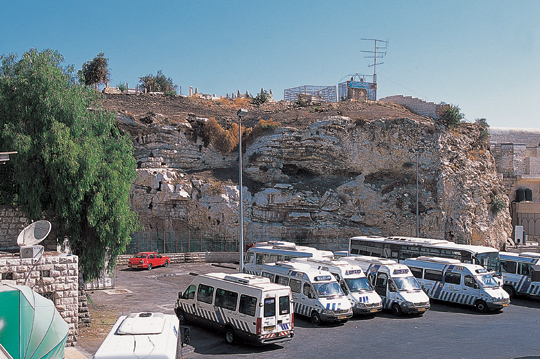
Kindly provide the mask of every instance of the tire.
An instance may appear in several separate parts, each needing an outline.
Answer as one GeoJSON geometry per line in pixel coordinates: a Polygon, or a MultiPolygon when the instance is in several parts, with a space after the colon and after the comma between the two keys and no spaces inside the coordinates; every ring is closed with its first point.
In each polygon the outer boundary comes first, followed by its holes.
{"type": "Polygon", "coordinates": [[[482,313],[486,313],[488,310],[487,304],[482,300],[478,300],[475,304],[475,307],[477,311],[482,313]]]}
{"type": "Polygon", "coordinates": [[[315,311],[313,311],[310,318],[311,319],[311,323],[318,326],[319,325],[321,324],[321,319],[319,313],[315,311]]]}
{"type": "Polygon", "coordinates": [[[164,267],[168,267],[169,265],[169,261],[165,261],[164,266],[164,267]]]}
{"type": "Polygon", "coordinates": [[[503,288],[508,294],[510,298],[514,297],[515,295],[515,291],[513,287],[509,285],[504,285],[503,288]]]}
{"type": "Polygon", "coordinates": [[[391,307],[391,310],[393,315],[398,317],[402,315],[402,311],[400,305],[397,303],[393,303],[391,307]]]}
{"type": "Polygon", "coordinates": [[[234,344],[236,340],[236,337],[234,329],[231,327],[227,327],[225,330],[225,340],[227,343],[228,344],[234,344]]]}
{"type": "Polygon", "coordinates": [[[150,262],[147,267],[147,270],[151,270],[152,269],[152,265],[150,262]]]}

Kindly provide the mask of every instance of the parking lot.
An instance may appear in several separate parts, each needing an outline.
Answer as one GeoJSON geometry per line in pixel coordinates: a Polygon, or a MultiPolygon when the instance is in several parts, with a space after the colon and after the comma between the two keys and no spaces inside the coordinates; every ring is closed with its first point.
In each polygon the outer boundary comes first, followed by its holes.
{"type": "MultiPolygon", "coordinates": [[[[526,298],[514,298],[504,312],[481,314],[468,307],[433,301],[431,309],[422,317],[394,317],[388,311],[371,318],[354,318],[342,325],[325,325],[318,327],[311,324],[308,319],[295,316],[295,338],[290,342],[262,347],[254,347],[241,344],[227,345],[222,335],[210,330],[191,325],[192,345],[184,348],[185,358],[200,358],[204,357],[221,358],[245,357],[250,358],[298,358],[341,357],[406,358],[540,358],[540,301],[526,298]]],[[[87,328],[80,328],[79,347],[88,358],[94,354],[118,317],[132,312],[151,311],[172,314],[178,291],[186,288],[193,278],[189,273],[236,272],[238,267],[233,264],[217,265],[205,264],[179,264],[147,270],[137,271],[120,267],[117,274],[117,288],[111,291],[98,290],[89,292],[92,325],[87,328]]]]}

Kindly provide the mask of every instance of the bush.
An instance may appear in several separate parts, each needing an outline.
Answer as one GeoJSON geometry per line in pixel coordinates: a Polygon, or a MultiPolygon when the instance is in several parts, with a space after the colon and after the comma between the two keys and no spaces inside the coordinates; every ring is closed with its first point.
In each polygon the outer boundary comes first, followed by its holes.
{"type": "Polygon", "coordinates": [[[448,104],[444,104],[437,110],[437,114],[440,120],[449,128],[456,128],[461,122],[464,117],[464,115],[460,112],[460,108],[457,106],[448,104]]]}
{"type": "Polygon", "coordinates": [[[230,129],[226,130],[221,127],[217,121],[213,117],[205,124],[204,132],[209,141],[215,148],[223,153],[228,153],[232,151],[238,144],[238,124],[234,123],[232,124],[230,129]]]}
{"type": "Polygon", "coordinates": [[[125,84],[121,83],[117,85],[117,87],[122,93],[127,90],[127,88],[125,84]]]}
{"type": "Polygon", "coordinates": [[[507,208],[507,204],[505,199],[501,196],[496,196],[496,197],[492,199],[491,206],[491,210],[494,215],[498,214],[500,212],[506,208],[507,208]]]}
{"type": "Polygon", "coordinates": [[[269,102],[271,97],[270,96],[267,91],[261,91],[256,97],[251,100],[251,103],[257,105],[258,105],[269,102]]]}

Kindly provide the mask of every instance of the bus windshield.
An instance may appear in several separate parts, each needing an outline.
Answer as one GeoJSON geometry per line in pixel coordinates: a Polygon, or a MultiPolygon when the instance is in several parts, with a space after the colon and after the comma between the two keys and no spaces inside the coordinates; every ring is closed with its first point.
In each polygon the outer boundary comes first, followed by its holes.
{"type": "Polygon", "coordinates": [[[340,296],[344,295],[342,290],[337,282],[328,282],[326,283],[314,283],[314,287],[317,292],[318,297],[327,297],[340,296]]]}
{"type": "Polygon", "coordinates": [[[421,288],[419,284],[414,277],[410,276],[411,277],[401,277],[393,278],[394,281],[399,291],[416,291],[421,290],[421,288]]]}
{"type": "Polygon", "coordinates": [[[367,291],[372,290],[372,289],[367,278],[363,277],[359,278],[345,278],[345,281],[351,293],[352,292],[356,292],[367,291]]]}
{"type": "Polygon", "coordinates": [[[496,273],[500,273],[500,261],[499,252],[489,252],[487,253],[478,253],[477,252],[476,257],[479,262],[478,264],[482,265],[486,270],[491,271],[495,271],[496,273]]]}
{"type": "Polygon", "coordinates": [[[475,277],[483,288],[497,288],[500,286],[499,285],[493,277],[489,274],[484,274],[486,275],[480,275],[475,277]]]}

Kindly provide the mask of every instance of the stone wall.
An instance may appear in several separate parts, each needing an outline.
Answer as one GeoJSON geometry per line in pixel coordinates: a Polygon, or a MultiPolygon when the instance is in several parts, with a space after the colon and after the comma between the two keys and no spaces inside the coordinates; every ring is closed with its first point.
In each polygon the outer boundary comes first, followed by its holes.
{"type": "Polygon", "coordinates": [[[378,100],[382,102],[394,103],[405,107],[414,113],[421,115],[430,117],[438,120],[437,110],[440,105],[435,103],[426,101],[421,99],[410,96],[396,95],[390,96],[378,100]]]}
{"type": "Polygon", "coordinates": [[[17,238],[20,233],[28,223],[28,221],[23,213],[18,208],[10,206],[0,206],[0,250],[18,250],[17,242],[17,238]]]}
{"type": "Polygon", "coordinates": [[[45,255],[38,261],[34,264],[33,259],[23,259],[9,255],[0,256],[0,262],[1,282],[5,284],[20,285],[27,285],[36,292],[53,301],[59,313],[67,323],[69,327],[69,332],[67,341],[68,345],[76,345],[78,333],[79,307],[79,288],[78,257],[73,255],[65,256],[54,255],[46,252],[45,255]]]}

